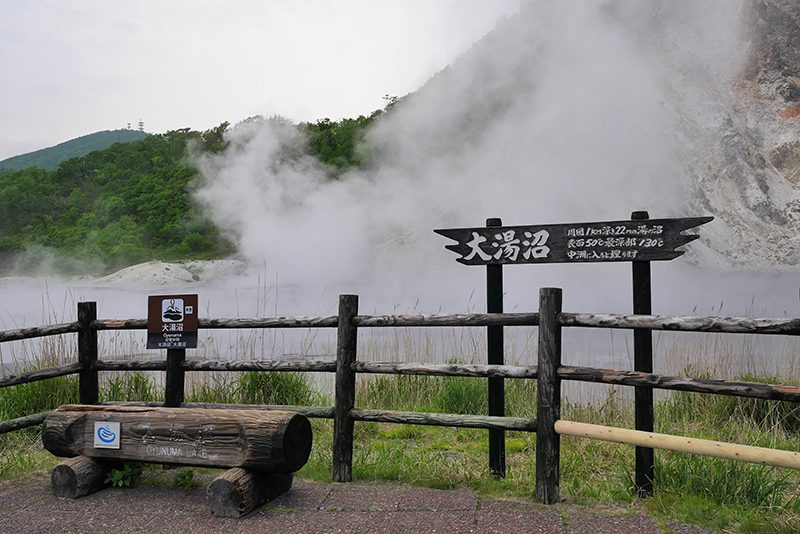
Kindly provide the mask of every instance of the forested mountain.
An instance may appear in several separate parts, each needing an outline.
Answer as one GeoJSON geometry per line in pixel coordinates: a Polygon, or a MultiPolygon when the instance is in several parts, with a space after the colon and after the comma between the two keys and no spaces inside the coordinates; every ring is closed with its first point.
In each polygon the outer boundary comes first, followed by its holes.
{"type": "MultiPolygon", "coordinates": [[[[170,260],[220,258],[234,253],[234,246],[206,217],[192,199],[191,192],[198,174],[190,156],[222,151],[227,147],[223,136],[229,125],[224,123],[216,128],[203,132],[184,129],[146,137],[138,141],[114,144],[108,148],[63,161],[55,170],[33,167],[0,174],[0,212],[4,218],[0,230],[0,270],[27,271],[47,262],[66,272],[104,271],[154,259],[170,260]]],[[[367,117],[332,121],[328,119],[291,126],[305,132],[305,153],[316,157],[328,168],[330,178],[335,179],[348,168],[364,164],[355,148],[367,125],[383,112],[378,111],[367,117]]]]}
{"type": "Polygon", "coordinates": [[[79,137],[51,147],[16,156],[0,161],[0,173],[32,167],[39,167],[49,170],[55,170],[60,163],[69,159],[83,156],[91,152],[105,149],[116,143],[126,143],[143,139],[147,137],[148,133],[132,130],[119,129],[121,130],[101,131],[79,137]]]}

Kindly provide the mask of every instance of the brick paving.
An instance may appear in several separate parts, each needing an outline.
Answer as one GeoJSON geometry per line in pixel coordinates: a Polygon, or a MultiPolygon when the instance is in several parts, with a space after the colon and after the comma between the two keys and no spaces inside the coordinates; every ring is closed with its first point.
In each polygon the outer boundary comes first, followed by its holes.
{"type": "Polygon", "coordinates": [[[76,500],[63,500],[53,497],[47,477],[0,487],[0,533],[105,533],[163,533],[167,534],[212,533],[239,534],[253,533],[320,534],[327,533],[609,533],[703,533],[711,531],[673,522],[660,525],[636,509],[627,507],[595,509],[564,504],[549,506],[536,503],[493,499],[478,496],[469,489],[440,490],[385,483],[357,482],[346,484],[325,484],[296,479],[292,490],[241,519],[219,519],[211,516],[205,500],[205,486],[213,476],[201,475],[201,487],[189,490],[173,487],[167,474],[149,478],[132,488],[109,488],[76,500]]]}

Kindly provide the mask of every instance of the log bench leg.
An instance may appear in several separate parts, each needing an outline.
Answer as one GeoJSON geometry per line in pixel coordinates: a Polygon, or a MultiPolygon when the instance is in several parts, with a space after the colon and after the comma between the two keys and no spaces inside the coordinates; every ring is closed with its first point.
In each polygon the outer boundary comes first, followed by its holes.
{"type": "Polygon", "coordinates": [[[111,467],[108,463],[97,459],[84,456],[78,456],[64,460],[53,469],[51,476],[51,484],[54,495],[58,498],[72,499],[98,491],[104,487],[106,477],[111,467]]]}
{"type": "Polygon", "coordinates": [[[268,473],[258,472],[236,467],[228,470],[214,480],[209,486],[207,492],[208,502],[212,515],[219,517],[240,517],[289,490],[292,484],[293,477],[292,473],[268,473]]]}

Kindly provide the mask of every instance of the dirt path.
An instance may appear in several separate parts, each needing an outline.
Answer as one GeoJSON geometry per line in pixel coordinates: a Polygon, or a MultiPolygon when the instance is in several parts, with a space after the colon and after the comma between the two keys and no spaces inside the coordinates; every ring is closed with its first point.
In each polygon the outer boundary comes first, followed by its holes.
{"type": "Polygon", "coordinates": [[[110,488],[76,500],[58,500],[51,495],[48,478],[41,478],[0,488],[0,533],[151,533],[186,534],[223,532],[227,534],[252,533],[492,533],[610,533],[701,533],[710,531],[675,523],[660,525],[646,515],[624,507],[599,510],[569,505],[550,506],[480,497],[469,489],[439,490],[392,484],[356,482],[348,484],[323,484],[297,479],[290,492],[241,519],[220,519],[211,517],[205,502],[205,479],[203,486],[189,491],[170,486],[174,477],[165,476],[149,478],[135,487],[123,489],[110,488]]]}

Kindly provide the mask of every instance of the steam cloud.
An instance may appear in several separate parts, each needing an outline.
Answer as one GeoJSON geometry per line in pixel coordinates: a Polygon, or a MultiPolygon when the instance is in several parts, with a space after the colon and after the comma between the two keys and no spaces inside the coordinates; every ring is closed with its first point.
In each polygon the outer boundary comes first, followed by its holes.
{"type": "MultiPolygon", "coordinates": [[[[590,2],[535,2],[523,4],[518,14],[499,23],[497,29],[382,118],[368,133],[367,146],[379,159],[372,170],[352,172],[339,181],[328,181],[318,163],[297,153],[304,140],[279,120],[248,121],[227,132],[230,148],[222,154],[202,157],[198,163],[205,181],[197,194],[217,223],[231,232],[248,261],[279,273],[281,283],[301,284],[312,292],[326,289],[337,292],[381,289],[381,299],[399,299],[405,293],[436,293],[437,303],[482,285],[482,270],[457,266],[443,239],[431,233],[434,228],[482,225],[487,217],[502,217],[504,225],[626,219],[633,210],[648,209],[653,217],[699,215],[687,163],[692,141],[685,119],[687,115],[701,116],[740,70],[744,49],[739,25],[742,3],[718,0],[650,2],[601,0],[590,2]]],[[[536,276],[513,274],[510,282],[530,288],[576,278],[577,266],[541,267],[536,276]]],[[[593,265],[593,274],[627,286],[628,273],[593,265]]],[[[595,289],[595,299],[605,300],[611,290],[595,289]]],[[[628,298],[612,297],[624,308],[628,298]]]]}

